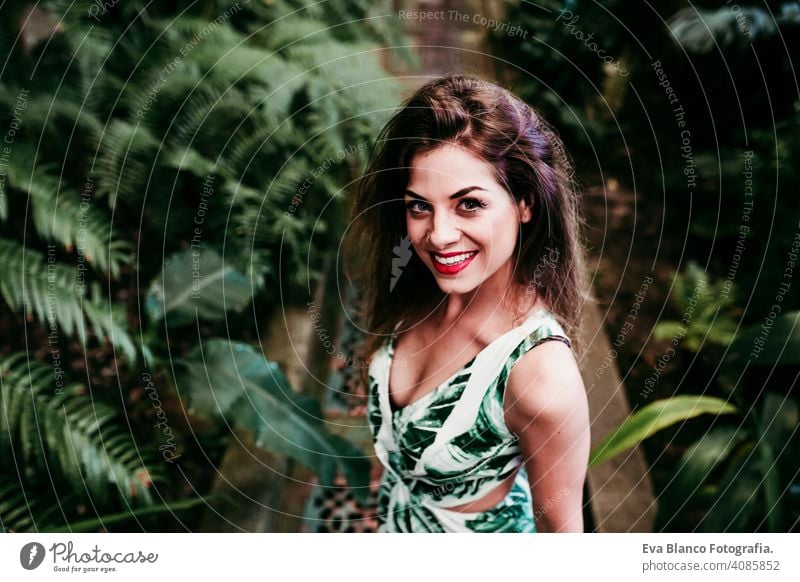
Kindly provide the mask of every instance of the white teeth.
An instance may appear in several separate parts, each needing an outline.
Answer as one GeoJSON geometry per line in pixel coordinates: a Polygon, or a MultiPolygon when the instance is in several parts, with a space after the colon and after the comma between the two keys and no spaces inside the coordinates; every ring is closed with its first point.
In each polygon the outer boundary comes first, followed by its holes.
{"type": "Polygon", "coordinates": [[[435,260],[439,263],[445,265],[453,265],[461,262],[477,254],[476,252],[470,252],[445,258],[435,254],[433,255],[435,260]]]}

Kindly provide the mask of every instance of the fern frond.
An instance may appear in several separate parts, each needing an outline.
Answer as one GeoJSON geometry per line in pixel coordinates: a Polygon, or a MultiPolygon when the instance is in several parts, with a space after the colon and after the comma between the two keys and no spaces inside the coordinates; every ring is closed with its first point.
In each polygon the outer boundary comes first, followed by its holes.
{"type": "MultiPolygon", "coordinates": [[[[8,167],[8,184],[30,196],[34,225],[38,234],[45,240],[58,242],[69,252],[75,250],[90,264],[115,279],[119,277],[121,265],[131,264],[133,257],[133,247],[131,242],[111,236],[111,221],[109,216],[90,202],[81,200],[78,194],[60,186],[59,179],[51,174],[49,166],[39,165],[34,171],[15,162],[21,157],[16,155],[8,167]]],[[[31,153],[22,150],[23,155],[31,153]]]]}
{"type": "Polygon", "coordinates": [[[54,472],[63,479],[53,478],[54,485],[64,484],[77,495],[87,494],[101,506],[111,502],[111,490],[126,502],[151,504],[156,501],[151,490],[152,483],[164,479],[161,470],[150,470],[150,459],[138,449],[130,433],[124,430],[117,411],[83,393],[81,385],[71,384],[62,388],[55,386],[53,368],[41,362],[30,361],[26,353],[15,353],[0,360],[0,375],[2,394],[0,401],[0,429],[6,437],[2,442],[4,449],[0,464],[7,464],[11,457],[8,446],[14,448],[18,460],[36,469],[30,477],[41,481],[54,472]]]}
{"type": "Polygon", "coordinates": [[[274,59],[266,70],[258,72],[263,75],[261,83],[253,86],[249,91],[254,103],[260,104],[260,111],[265,118],[268,126],[275,128],[288,119],[291,115],[291,109],[292,103],[297,93],[302,90],[307,82],[307,72],[303,67],[283,59],[274,59]]]}
{"type": "Polygon", "coordinates": [[[781,5],[781,9],[776,16],[772,11],[755,6],[741,6],[735,11],[728,7],[724,7],[713,10],[700,9],[693,7],[682,8],[669,20],[669,27],[676,41],[684,48],[692,52],[707,53],[719,45],[723,50],[737,44],[747,46],[759,37],[764,38],[779,34],[780,27],[800,24],[800,13],[795,2],[787,2],[781,5]]]}
{"type": "Polygon", "coordinates": [[[10,308],[15,311],[22,310],[28,315],[35,315],[38,320],[45,324],[57,324],[69,335],[78,334],[82,342],[86,339],[80,302],[84,295],[77,285],[78,281],[75,269],[55,262],[49,263],[41,253],[26,248],[15,241],[0,238],[0,295],[10,308]]]}
{"type": "Polygon", "coordinates": [[[252,181],[245,179],[246,174],[256,183],[263,182],[265,169],[273,164],[278,150],[270,140],[275,128],[264,122],[260,127],[253,130],[237,132],[231,136],[231,140],[223,161],[219,166],[226,178],[233,180],[252,181]]]}
{"type": "Polygon", "coordinates": [[[195,63],[202,72],[218,83],[226,85],[236,85],[247,81],[260,79],[280,57],[272,51],[260,47],[248,41],[248,38],[224,23],[193,17],[181,17],[163,23],[164,28],[174,34],[171,41],[175,55],[180,54],[182,59],[195,63]]]}
{"type": "Polygon", "coordinates": [[[108,196],[109,206],[113,208],[119,195],[128,201],[139,200],[144,192],[159,149],[159,142],[142,123],[133,124],[120,120],[115,120],[106,129],[98,146],[99,156],[91,172],[97,177],[97,194],[108,196]]]}
{"type": "Polygon", "coordinates": [[[85,314],[92,327],[94,335],[99,338],[106,338],[113,346],[124,354],[130,363],[135,363],[137,359],[137,350],[128,332],[124,305],[115,302],[111,302],[101,296],[100,289],[96,284],[91,286],[92,293],[91,300],[82,303],[85,314]]]}
{"type": "Polygon", "coordinates": [[[180,110],[176,112],[173,126],[168,139],[170,146],[192,147],[208,158],[215,160],[223,153],[227,141],[231,136],[233,130],[241,131],[255,125],[255,119],[247,123],[248,117],[252,116],[254,109],[244,94],[237,89],[206,83],[189,96],[185,96],[180,110]]]}
{"type": "Polygon", "coordinates": [[[329,29],[331,25],[306,13],[301,17],[286,11],[264,27],[256,37],[258,41],[271,51],[282,53],[291,47],[301,44],[330,41],[329,29]]]}
{"type": "Polygon", "coordinates": [[[123,325],[117,322],[124,320],[121,306],[110,307],[107,300],[101,298],[97,286],[93,287],[93,299],[86,298],[86,285],[79,279],[79,270],[57,262],[54,256],[45,257],[37,251],[29,249],[11,240],[0,239],[0,296],[13,311],[23,310],[28,315],[33,315],[43,324],[53,327],[57,325],[68,335],[76,334],[85,346],[87,338],[87,327],[91,326],[98,338],[107,338],[122,349],[133,363],[136,359],[135,347],[123,325]]]}
{"type": "Polygon", "coordinates": [[[121,266],[130,264],[133,260],[133,246],[130,241],[111,237],[110,218],[89,203],[81,202],[74,193],[63,192],[54,200],[51,194],[45,196],[37,195],[32,198],[34,223],[38,232],[43,238],[58,241],[69,251],[76,250],[86,261],[114,279],[119,278],[121,266]]]}
{"type": "Polygon", "coordinates": [[[14,479],[11,474],[0,474],[0,532],[6,531],[19,532],[37,531],[46,528],[47,520],[43,517],[47,512],[44,508],[50,503],[44,496],[33,492],[29,489],[23,488],[18,480],[14,479]]]}

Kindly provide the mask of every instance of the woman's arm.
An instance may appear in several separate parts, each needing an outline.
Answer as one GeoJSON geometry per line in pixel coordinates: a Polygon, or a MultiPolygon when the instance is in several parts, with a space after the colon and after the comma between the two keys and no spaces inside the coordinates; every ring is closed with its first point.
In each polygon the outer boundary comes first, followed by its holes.
{"type": "Polygon", "coordinates": [[[518,435],[531,487],[537,532],[583,532],[582,496],[590,448],[590,429],[588,404],[584,386],[574,357],[569,347],[558,341],[547,341],[529,350],[515,363],[509,378],[504,401],[506,421],[511,431],[518,435]]]}

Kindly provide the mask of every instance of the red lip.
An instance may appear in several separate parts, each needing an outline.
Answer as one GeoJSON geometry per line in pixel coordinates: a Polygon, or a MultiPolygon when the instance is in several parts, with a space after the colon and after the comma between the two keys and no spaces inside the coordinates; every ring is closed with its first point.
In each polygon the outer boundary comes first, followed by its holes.
{"type": "Polygon", "coordinates": [[[434,255],[438,255],[444,257],[464,254],[465,250],[461,252],[451,253],[435,253],[431,252],[432,262],[437,271],[442,274],[450,275],[458,273],[467,267],[477,255],[478,251],[465,251],[474,253],[471,257],[455,265],[450,266],[441,264],[436,261],[434,255]]]}

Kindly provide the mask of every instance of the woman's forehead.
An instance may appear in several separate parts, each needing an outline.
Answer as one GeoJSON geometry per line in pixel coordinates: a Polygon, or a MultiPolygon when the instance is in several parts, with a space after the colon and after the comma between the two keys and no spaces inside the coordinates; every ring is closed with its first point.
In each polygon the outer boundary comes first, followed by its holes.
{"type": "Polygon", "coordinates": [[[465,148],[449,145],[444,145],[434,150],[416,155],[412,158],[410,170],[408,188],[424,196],[429,195],[449,195],[464,188],[478,186],[489,189],[498,186],[493,169],[490,165],[465,148]]]}

